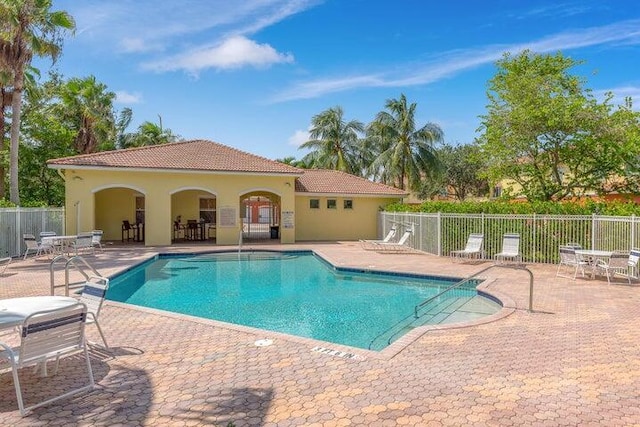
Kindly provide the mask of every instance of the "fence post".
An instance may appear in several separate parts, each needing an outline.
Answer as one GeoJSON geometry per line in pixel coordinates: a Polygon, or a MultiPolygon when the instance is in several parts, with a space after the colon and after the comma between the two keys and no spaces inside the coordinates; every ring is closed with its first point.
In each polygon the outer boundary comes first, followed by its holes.
{"type": "Polygon", "coordinates": [[[437,250],[438,256],[442,256],[442,237],[441,233],[442,227],[441,221],[442,223],[441,212],[438,212],[437,215],[437,250]]]}
{"type": "Polygon", "coordinates": [[[533,216],[532,222],[533,228],[533,233],[532,240],[533,244],[531,248],[531,262],[536,262],[537,256],[537,219],[536,213],[534,211],[533,216]]]}
{"type": "Polygon", "coordinates": [[[635,218],[635,214],[632,214],[631,219],[631,237],[630,246],[629,250],[632,251],[635,246],[635,224],[636,220],[635,218]]]}
{"type": "Polygon", "coordinates": [[[594,212],[592,215],[591,235],[591,247],[592,249],[596,249],[595,246],[596,236],[595,238],[596,224],[596,215],[594,212]]]}

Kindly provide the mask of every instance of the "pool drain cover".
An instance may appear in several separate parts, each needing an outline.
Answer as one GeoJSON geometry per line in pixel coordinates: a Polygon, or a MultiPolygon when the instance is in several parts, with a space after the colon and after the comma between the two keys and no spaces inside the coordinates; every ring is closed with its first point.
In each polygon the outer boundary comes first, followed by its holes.
{"type": "Polygon", "coordinates": [[[269,339],[261,339],[254,342],[255,346],[260,347],[264,347],[269,346],[273,344],[273,340],[269,339]]]}
{"type": "Polygon", "coordinates": [[[312,351],[330,355],[342,358],[359,360],[363,360],[363,357],[359,356],[355,354],[327,348],[318,346],[313,348],[312,347],[312,351]]]}

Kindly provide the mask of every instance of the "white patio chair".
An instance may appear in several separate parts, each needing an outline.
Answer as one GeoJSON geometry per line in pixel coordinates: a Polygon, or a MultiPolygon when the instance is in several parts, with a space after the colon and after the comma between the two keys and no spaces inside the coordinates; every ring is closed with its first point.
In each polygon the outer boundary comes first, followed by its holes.
{"type": "Polygon", "coordinates": [[[35,253],[36,258],[44,253],[50,254],[53,250],[53,246],[46,244],[44,245],[39,242],[37,242],[35,236],[32,234],[23,234],[23,239],[26,247],[23,259],[24,261],[30,253],[35,253]]]}
{"type": "Polygon", "coordinates": [[[583,259],[576,254],[576,246],[569,246],[572,244],[568,244],[559,247],[559,255],[560,259],[555,277],[561,277],[570,278],[574,280],[576,279],[578,271],[580,270],[583,278],[585,274],[585,267],[589,267],[589,262],[583,259]],[[568,275],[563,270],[569,269],[570,275],[568,275]]]}
{"type": "Polygon", "coordinates": [[[87,324],[95,324],[104,344],[105,348],[109,348],[106,339],[98,321],[98,318],[109,287],[109,279],[104,277],[92,276],[86,281],[79,299],[79,301],[85,304],[88,310],[87,324]]]}
{"type": "Polygon", "coordinates": [[[381,243],[386,243],[390,242],[397,233],[397,228],[394,224],[390,229],[386,236],[381,240],[370,240],[364,239],[360,240],[362,248],[366,250],[370,250],[374,249],[376,244],[381,243]]]}
{"type": "MultiPolygon", "coordinates": [[[[608,284],[611,284],[611,279],[616,274],[627,275],[629,270],[629,261],[630,253],[616,251],[606,260],[600,259],[596,259],[594,266],[596,273],[601,273],[606,276],[608,284]]],[[[630,284],[630,277],[629,282],[630,284]]]]}
{"type": "Polygon", "coordinates": [[[509,259],[513,260],[515,262],[521,261],[521,256],[519,252],[520,239],[520,235],[516,233],[506,233],[503,237],[502,251],[496,254],[495,253],[495,258],[498,263],[502,263],[509,259]]]}
{"type": "Polygon", "coordinates": [[[102,247],[101,242],[103,235],[103,230],[94,230],[90,233],[92,233],[92,239],[91,244],[93,248],[94,252],[96,247],[98,247],[99,248],[101,252],[103,252],[103,248],[102,247]]]}
{"type": "Polygon", "coordinates": [[[465,248],[461,250],[450,251],[450,256],[454,258],[454,260],[458,259],[459,260],[465,258],[469,259],[474,258],[484,258],[484,252],[482,248],[484,237],[484,235],[480,233],[471,233],[468,238],[465,248]]]}
{"type": "Polygon", "coordinates": [[[89,252],[96,253],[93,244],[93,235],[90,233],[80,233],[76,238],[71,245],[71,249],[78,255],[82,252],[89,252]]]}
{"type": "Polygon", "coordinates": [[[85,322],[87,313],[87,307],[81,303],[64,308],[34,313],[25,319],[20,330],[21,339],[19,347],[13,348],[0,342],[0,362],[4,359],[8,361],[12,373],[20,414],[25,417],[27,411],[93,388],[95,383],[84,335],[85,322]],[[89,380],[89,384],[30,406],[25,407],[18,372],[22,368],[32,366],[41,366],[46,374],[46,362],[53,359],[56,361],[54,375],[58,372],[59,358],[80,352],[84,353],[89,380]]]}

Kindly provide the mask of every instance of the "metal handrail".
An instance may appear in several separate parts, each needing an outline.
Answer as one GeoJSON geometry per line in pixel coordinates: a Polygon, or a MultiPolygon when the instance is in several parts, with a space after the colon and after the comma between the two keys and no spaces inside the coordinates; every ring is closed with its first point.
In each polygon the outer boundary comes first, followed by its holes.
{"type": "Polygon", "coordinates": [[[93,272],[95,276],[102,277],[102,275],[81,256],[77,255],[69,258],[65,255],[58,255],[51,261],[49,269],[50,269],[50,275],[51,295],[55,295],[55,288],[64,286],[65,290],[65,296],[69,296],[69,268],[71,264],[88,280],[91,276],[86,273],[83,269],[76,264],[76,261],[81,261],[84,265],[86,267],[93,272]],[[55,286],[54,269],[54,265],[60,260],[66,260],[65,267],[65,281],[64,285],[55,286]]]}
{"type": "Polygon", "coordinates": [[[499,267],[502,268],[508,268],[525,270],[529,273],[530,277],[529,307],[528,310],[529,312],[533,311],[533,273],[524,265],[497,264],[493,264],[454,284],[440,292],[436,295],[431,297],[414,307],[414,317],[418,319],[418,310],[432,301],[436,299],[445,293],[468,282],[477,276],[493,268],[499,267]]]}
{"type": "MultiPolygon", "coordinates": [[[[457,282],[440,292],[436,295],[431,297],[414,307],[414,312],[413,316],[414,320],[419,318],[418,310],[444,294],[468,282],[477,276],[495,267],[525,270],[529,273],[530,278],[529,295],[529,302],[528,311],[533,312],[533,289],[534,277],[532,272],[524,265],[497,264],[493,264],[457,282]]],[[[368,348],[370,349],[375,341],[386,334],[411,317],[413,317],[409,315],[381,333],[371,341],[368,348]]],[[[389,344],[393,338],[400,332],[398,331],[389,337],[387,344],[389,344]]]]}

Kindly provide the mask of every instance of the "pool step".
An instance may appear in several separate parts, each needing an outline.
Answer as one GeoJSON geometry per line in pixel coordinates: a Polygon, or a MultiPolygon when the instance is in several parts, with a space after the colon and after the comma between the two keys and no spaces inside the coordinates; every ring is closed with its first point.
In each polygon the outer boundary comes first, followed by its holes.
{"type": "Polygon", "coordinates": [[[469,321],[483,317],[501,310],[501,306],[497,303],[487,298],[477,295],[472,296],[446,298],[438,302],[434,305],[420,312],[420,318],[409,320],[409,322],[396,328],[377,341],[378,344],[383,340],[386,347],[388,339],[392,342],[417,327],[429,324],[440,324],[455,323],[469,321]]]}

